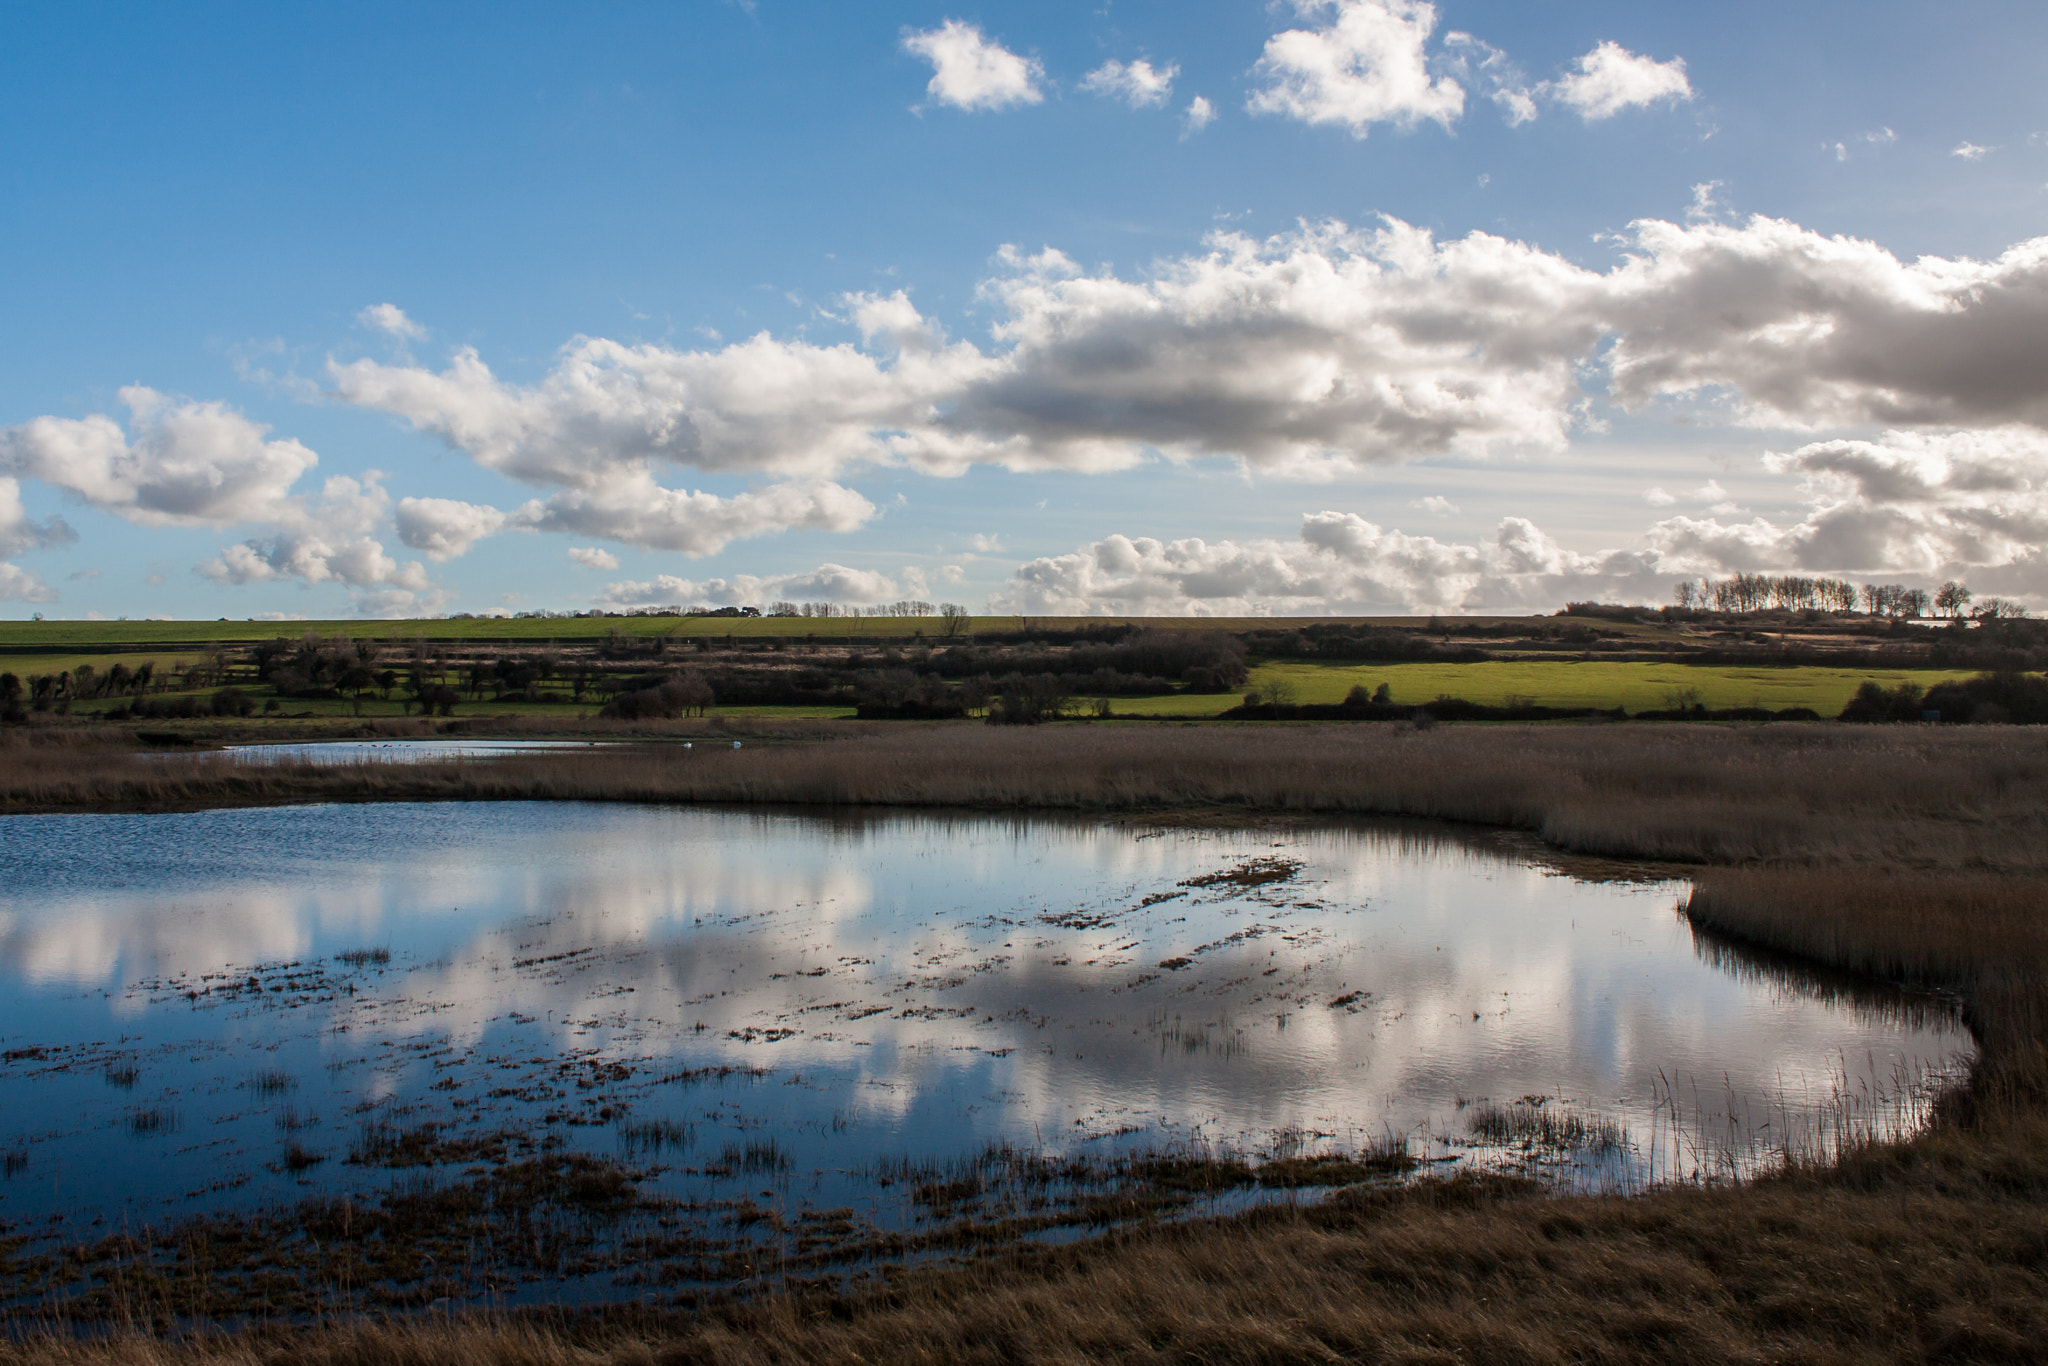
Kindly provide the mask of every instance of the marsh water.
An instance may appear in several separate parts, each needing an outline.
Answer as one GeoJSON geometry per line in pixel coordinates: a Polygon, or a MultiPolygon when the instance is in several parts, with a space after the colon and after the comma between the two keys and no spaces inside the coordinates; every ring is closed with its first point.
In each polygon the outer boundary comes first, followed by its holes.
{"type": "Polygon", "coordinates": [[[1107,1163],[1136,1152],[1274,1160],[1318,1153],[1398,1153],[1435,1171],[1477,1165],[1541,1172],[1566,1185],[1617,1188],[1741,1175],[1787,1151],[1818,1154],[1846,1133],[1904,1131],[1972,1050],[1951,1002],[1807,976],[1698,938],[1676,909],[1684,884],[1640,876],[1586,881],[1487,842],[1421,827],[1203,829],[981,816],[791,814],[578,803],[346,805],[181,814],[11,817],[0,822],[0,1224],[63,1237],[379,1188],[405,1165],[458,1172],[513,1152],[581,1153],[631,1165],[640,1185],[707,1220],[744,1209],[853,1212],[864,1229],[907,1227],[933,1214],[927,1176],[968,1171],[992,1151],[1107,1163]]]}
{"type": "MultiPolygon", "coordinates": [[[[321,764],[382,763],[422,763],[453,759],[486,759],[519,755],[550,754],[616,747],[610,742],[594,741],[462,739],[409,739],[395,740],[358,740],[316,741],[231,745],[223,751],[247,762],[295,762],[321,764]]],[[[181,755],[164,755],[175,760],[181,755]]]]}

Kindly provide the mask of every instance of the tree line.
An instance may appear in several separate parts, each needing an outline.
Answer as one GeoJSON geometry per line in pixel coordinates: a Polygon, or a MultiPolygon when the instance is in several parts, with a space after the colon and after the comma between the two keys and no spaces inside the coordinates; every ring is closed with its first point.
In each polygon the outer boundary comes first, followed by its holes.
{"type": "Polygon", "coordinates": [[[1974,596],[1965,584],[1951,579],[1932,592],[1900,584],[1866,583],[1860,586],[1838,578],[1738,573],[1722,579],[1706,578],[1682,581],[1674,589],[1674,603],[1680,609],[1738,614],[1770,610],[1852,613],[1859,609],[1871,616],[1898,619],[1925,617],[1930,613],[1953,620],[1971,616],[1986,619],[2024,618],[2027,609],[2002,598],[1987,598],[1972,612],[1974,596]]]}

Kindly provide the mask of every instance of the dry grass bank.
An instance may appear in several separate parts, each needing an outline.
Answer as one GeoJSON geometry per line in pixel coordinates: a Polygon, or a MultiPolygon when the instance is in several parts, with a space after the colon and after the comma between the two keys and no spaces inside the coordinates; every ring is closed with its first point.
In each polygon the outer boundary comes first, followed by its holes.
{"type": "Polygon", "coordinates": [[[1984,1051],[1977,1076],[1925,1136],[1740,1189],[1672,1189],[1633,1199],[1553,1198],[1513,1185],[1475,1180],[1338,1196],[1323,1207],[1160,1229],[903,1279],[885,1293],[766,1300],[688,1319],[405,1323],[178,1344],[141,1336],[107,1344],[0,1347],[0,1361],[418,1363],[1300,1361],[2033,1361],[2048,1341],[2048,733],[2004,728],[1357,727],[831,730],[832,742],[689,751],[618,752],[404,769],[244,769],[211,757],[173,765],[110,752],[0,750],[0,809],[148,808],[259,801],[514,797],[932,805],[1115,812],[1191,808],[1432,816],[1521,829],[1580,854],[1695,861],[1697,925],[1823,963],[1961,992],[1984,1051]]]}
{"type": "Polygon", "coordinates": [[[999,727],[820,723],[696,733],[698,748],[660,745],[446,763],[331,766],[241,763],[225,755],[147,755],[108,745],[0,744],[0,812],[174,808],[335,800],[555,799],[864,805],[1115,812],[1217,807],[1261,811],[1425,816],[1530,831],[1561,850],[1615,857],[1716,863],[1877,864],[1915,868],[2048,872],[2048,731],[1997,727],[1941,729],[1813,724],[1731,728],[1704,725],[1412,727],[1401,725],[999,727]]]}

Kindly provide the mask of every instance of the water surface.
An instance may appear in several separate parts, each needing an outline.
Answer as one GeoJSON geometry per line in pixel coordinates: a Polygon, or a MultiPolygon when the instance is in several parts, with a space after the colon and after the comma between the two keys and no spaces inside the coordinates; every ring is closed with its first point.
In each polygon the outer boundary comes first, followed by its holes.
{"type": "Polygon", "coordinates": [[[1393,1146],[1438,1165],[1542,1167],[1577,1185],[1625,1187],[1738,1173],[1786,1147],[1816,1152],[1847,1126],[1890,1133],[1915,1122],[1933,1084],[1971,1050],[1951,1003],[1791,975],[1698,940],[1674,909],[1684,885],[1648,879],[1590,882],[1442,833],[1384,827],[1204,830],[989,817],[808,815],[572,803],[347,805],[180,814],[0,818],[0,1222],[78,1231],[378,1187],[391,1179],[394,1134],[430,1132],[453,1171],[475,1155],[456,1141],[512,1133],[527,1145],[641,1161],[649,1187],[702,1206],[767,1196],[786,1209],[852,1208],[882,1226],[927,1216],[885,1174],[958,1162],[990,1147],[1098,1157],[1143,1149],[1272,1156],[1393,1146]],[[1542,1119],[1566,1116],[1575,1138],[1544,1143],[1542,1119]]]}

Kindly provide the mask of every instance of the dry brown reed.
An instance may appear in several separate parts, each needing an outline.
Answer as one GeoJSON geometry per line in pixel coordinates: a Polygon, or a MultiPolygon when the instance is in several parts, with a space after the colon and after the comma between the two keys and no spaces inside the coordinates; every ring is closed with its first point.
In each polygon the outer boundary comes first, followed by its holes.
{"type": "Polygon", "coordinates": [[[2048,733],[2004,728],[1688,727],[1096,727],[1009,732],[974,726],[831,730],[832,742],[621,752],[413,768],[249,771],[210,757],[150,770],[130,755],[79,749],[56,766],[0,749],[0,805],[9,810],[161,807],[253,801],[554,798],[936,806],[1126,812],[1179,810],[1425,816],[1515,828],[1577,854],[1696,862],[1689,912],[1700,927],[1819,963],[1961,993],[1983,1049],[1977,1077],[1927,1134],[1737,1189],[1664,1189],[1633,1198],[1552,1196],[1509,1181],[1479,1178],[1344,1193],[1315,1208],[1279,1208],[903,1276],[879,1292],[787,1294],[680,1319],[431,1320],[173,1343],[141,1333],[94,1345],[43,1339],[0,1347],[0,1363],[473,1363],[477,1366],[593,1366],[597,1363],[986,1362],[1847,1362],[2041,1360],[2048,1337],[2048,920],[2048,733]]]}
{"type": "Polygon", "coordinates": [[[1224,727],[1099,725],[1017,728],[819,723],[792,733],[763,727],[735,752],[728,731],[688,752],[674,743],[448,763],[343,765],[249,764],[215,754],[147,756],[112,745],[0,746],[0,811],[142,809],[338,800],[616,800],[1126,811],[1218,807],[1250,811],[1432,817],[1530,831],[1558,849],[1615,858],[2048,871],[2048,733],[2016,728],[1867,728],[1827,725],[1438,727],[1424,732],[1402,725],[1224,727]]]}

